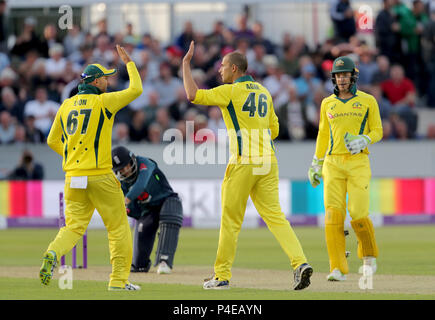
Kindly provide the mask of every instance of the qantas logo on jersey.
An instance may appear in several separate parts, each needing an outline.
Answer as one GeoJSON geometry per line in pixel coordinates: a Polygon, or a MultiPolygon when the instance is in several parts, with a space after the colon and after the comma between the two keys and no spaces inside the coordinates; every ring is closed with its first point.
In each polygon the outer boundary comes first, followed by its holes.
{"type": "Polygon", "coordinates": [[[140,166],[139,170],[141,171],[142,170],[147,170],[147,166],[143,163],[141,163],[140,166]]]}
{"type": "Polygon", "coordinates": [[[340,117],[363,117],[363,114],[359,112],[353,112],[335,113],[333,114],[329,112],[327,112],[327,115],[329,119],[334,119],[340,117]]]}

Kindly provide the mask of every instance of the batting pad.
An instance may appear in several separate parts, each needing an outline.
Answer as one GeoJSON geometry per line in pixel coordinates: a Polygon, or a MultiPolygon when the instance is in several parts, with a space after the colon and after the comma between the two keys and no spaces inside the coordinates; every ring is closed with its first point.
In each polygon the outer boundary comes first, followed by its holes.
{"type": "Polygon", "coordinates": [[[345,254],[344,215],[340,210],[333,208],[326,208],[325,227],[325,233],[326,243],[329,257],[330,269],[330,273],[335,269],[339,269],[343,274],[347,274],[349,272],[347,260],[345,254]]]}
{"type": "Polygon", "coordinates": [[[370,256],[377,257],[378,255],[378,249],[375,238],[374,229],[373,225],[371,220],[367,217],[351,221],[351,225],[357,237],[358,241],[358,251],[357,249],[358,256],[361,260],[364,257],[370,256]]]}

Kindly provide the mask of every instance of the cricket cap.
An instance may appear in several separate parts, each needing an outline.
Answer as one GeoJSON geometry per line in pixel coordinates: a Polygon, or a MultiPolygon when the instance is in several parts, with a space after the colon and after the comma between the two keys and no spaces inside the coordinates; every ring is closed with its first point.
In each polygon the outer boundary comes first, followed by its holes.
{"type": "Polygon", "coordinates": [[[114,74],[118,71],[115,69],[107,69],[101,65],[99,64],[91,64],[86,67],[81,75],[81,78],[84,83],[89,83],[100,77],[105,76],[109,76],[114,74]]]}

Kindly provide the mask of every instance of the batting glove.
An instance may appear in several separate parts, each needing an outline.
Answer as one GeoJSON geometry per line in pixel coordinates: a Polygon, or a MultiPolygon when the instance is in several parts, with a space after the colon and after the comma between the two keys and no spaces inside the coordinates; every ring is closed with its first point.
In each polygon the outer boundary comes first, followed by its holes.
{"type": "Polygon", "coordinates": [[[312,186],[316,187],[320,184],[320,180],[322,176],[322,169],[324,161],[324,159],[319,159],[318,160],[316,156],[314,156],[311,166],[309,169],[308,174],[309,180],[312,186]]]}
{"type": "Polygon", "coordinates": [[[363,150],[369,145],[371,141],[369,137],[365,135],[353,135],[347,132],[345,133],[344,139],[345,145],[349,152],[353,155],[360,153],[363,150]]]}

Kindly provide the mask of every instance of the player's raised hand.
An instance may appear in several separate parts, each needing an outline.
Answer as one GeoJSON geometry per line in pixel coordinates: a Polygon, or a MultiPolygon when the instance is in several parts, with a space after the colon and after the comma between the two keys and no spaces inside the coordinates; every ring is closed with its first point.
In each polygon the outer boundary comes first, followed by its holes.
{"type": "Polygon", "coordinates": [[[116,45],[116,47],[118,54],[122,61],[126,64],[131,61],[131,59],[124,48],[118,45],[116,45]]]}
{"type": "Polygon", "coordinates": [[[190,62],[193,56],[194,52],[194,41],[192,40],[190,44],[188,52],[186,54],[183,59],[183,62],[190,62]]]}

